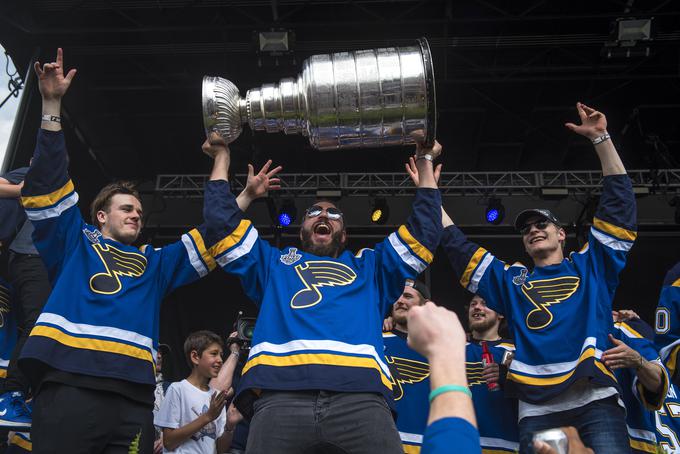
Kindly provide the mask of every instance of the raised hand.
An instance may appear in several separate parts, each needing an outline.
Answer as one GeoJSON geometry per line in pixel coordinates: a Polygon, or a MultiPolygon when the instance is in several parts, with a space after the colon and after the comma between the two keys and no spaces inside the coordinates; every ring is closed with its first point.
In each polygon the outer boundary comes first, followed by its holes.
{"type": "Polygon", "coordinates": [[[210,401],[210,405],[206,413],[208,417],[212,421],[218,418],[225,406],[227,397],[227,392],[223,391],[217,391],[212,394],[210,401]]]}
{"type": "Polygon", "coordinates": [[[269,190],[277,190],[281,188],[279,178],[274,178],[274,176],[282,170],[282,166],[278,166],[271,170],[269,170],[272,164],[272,160],[268,160],[256,175],[252,165],[248,163],[248,172],[247,183],[244,192],[249,198],[251,201],[267,195],[269,190]]]}
{"type": "Polygon", "coordinates": [[[577,101],[576,108],[581,122],[580,126],[569,122],[564,124],[568,129],[592,140],[602,136],[607,133],[607,121],[604,114],[577,101]]]}
{"type": "Polygon", "coordinates": [[[34,69],[38,78],[39,89],[43,99],[47,101],[52,100],[60,100],[67,91],[76,73],[76,69],[71,69],[64,77],[64,71],[63,52],[61,48],[57,48],[57,52],[56,61],[42,65],[38,62],[35,62],[34,69]]]}
{"type": "MultiPolygon", "coordinates": [[[[409,162],[405,163],[405,167],[406,171],[409,175],[414,183],[415,186],[417,187],[419,183],[419,174],[414,157],[410,157],[409,162]]],[[[438,164],[434,170],[434,177],[436,182],[438,183],[440,176],[442,168],[442,164],[438,164]]]]}

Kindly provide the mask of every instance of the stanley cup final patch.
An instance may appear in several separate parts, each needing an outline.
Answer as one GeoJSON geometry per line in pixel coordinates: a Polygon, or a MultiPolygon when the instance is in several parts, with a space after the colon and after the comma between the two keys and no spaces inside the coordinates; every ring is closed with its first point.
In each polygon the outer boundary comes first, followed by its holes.
{"type": "Polygon", "coordinates": [[[302,255],[297,253],[298,249],[296,248],[290,248],[288,253],[280,256],[280,260],[283,264],[287,265],[291,265],[295,263],[301,259],[302,255]]]}

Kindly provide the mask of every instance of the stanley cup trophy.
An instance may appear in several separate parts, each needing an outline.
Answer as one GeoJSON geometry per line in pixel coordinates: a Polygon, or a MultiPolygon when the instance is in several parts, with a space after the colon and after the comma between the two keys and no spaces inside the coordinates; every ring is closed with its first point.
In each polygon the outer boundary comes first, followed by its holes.
{"type": "Polygon", "coordinates": [[[309,138],[311,146],[320,150],[377,147],[412,144],[416,141],[410,133],[423,134],[426,147],[433,145],[436,132],[435,82],[430,48],[426,38],[420,38],[416,45],[314,55],[304,61],[302,72],[295,78],[283,78],[276,84],[267,84],[249,90],[242,99],[237,88],[231,81],[217,77],[205,76],[203,80],[203,114],[206,133],[217,132],[229,144],[239,136],[246,122],[253,131],[282,132],[288,134],[301,134],[309,138]]]}

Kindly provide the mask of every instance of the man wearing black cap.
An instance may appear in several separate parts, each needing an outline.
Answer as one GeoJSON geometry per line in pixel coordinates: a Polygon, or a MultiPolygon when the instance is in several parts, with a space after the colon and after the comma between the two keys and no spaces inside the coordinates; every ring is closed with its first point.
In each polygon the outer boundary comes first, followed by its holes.
{"type": "Polygon", "coordinates": [[[430,291],[425,284],[417,280],[407,279],[402,294],[393,305],[392,312],[392,322],[395,327],[383,333],[383,339],[385,346],[385,356],[392,375],[393,391],[397,412],[397,419],[396,423],[405,453],[412,453],[419,452],[425,430],[427,426],[429,405],[428,398],[430,389],[429,376],[429,366],[426,358],[418,353],[407,345],[408,330],[407,320],[408,312],[412,307],[424,305],[430,298],[430,291]]]}
{"type": "Polygon", "coordinates": [[[586,247],[565,258],[563,252],[565,232],[556,216],[548,210],[534,209],[521,212],[514,224],[535,267],[530,269],[521,264],[507,265],[483,248],[467,240],[464,235],[443,211],[444,233],[442,243],[463,286],[484,298],[491,309],[505,316],[517,349],[507,376],[506,390],[519,398],[520,452],[528,452],[533,433],[548,428],[573,425],[577,428],[584,442],[598,454],[629,452],[624,409],[619,404],[619,389],[613,374],[601,360],[602,353],[611,347],[607,336],[612,330],[612,301],[627,255],[636,237],[636,208],[631,182],[606,129],[607,123],[605,115],[578,102],[577,109],[582,124],[566,123],[567,128],[591,140],[602,165],[603,179],[602,193],[586,247]]]}

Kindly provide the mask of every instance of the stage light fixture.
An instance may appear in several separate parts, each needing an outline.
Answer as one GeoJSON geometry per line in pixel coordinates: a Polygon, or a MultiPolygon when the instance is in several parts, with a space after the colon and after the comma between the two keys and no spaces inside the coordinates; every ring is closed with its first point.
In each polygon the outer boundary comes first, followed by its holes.
{"type": "Polygon", "coordinates": [[[495,198],[490,198],[486,209],[485,214],[486,222],[495,225],[499,225],[503,221],[505,214],[505,208],[499,199],[495,198]]]}
{"type": "Polygon", "coordinates": [[[371,209],[371,221],[373,224],[382,225],[386,223],[389,217],[389,207],[385,198],[379,198],[374,200],[371,209]]]}
{"type": "Polygon", "coordinates": [[[283,227],[287,227],[295,221],[297,217],[297,209],[293,200],[291,199],[285,199],[282,204],[277,217],[279,225],[283,227]]]}

